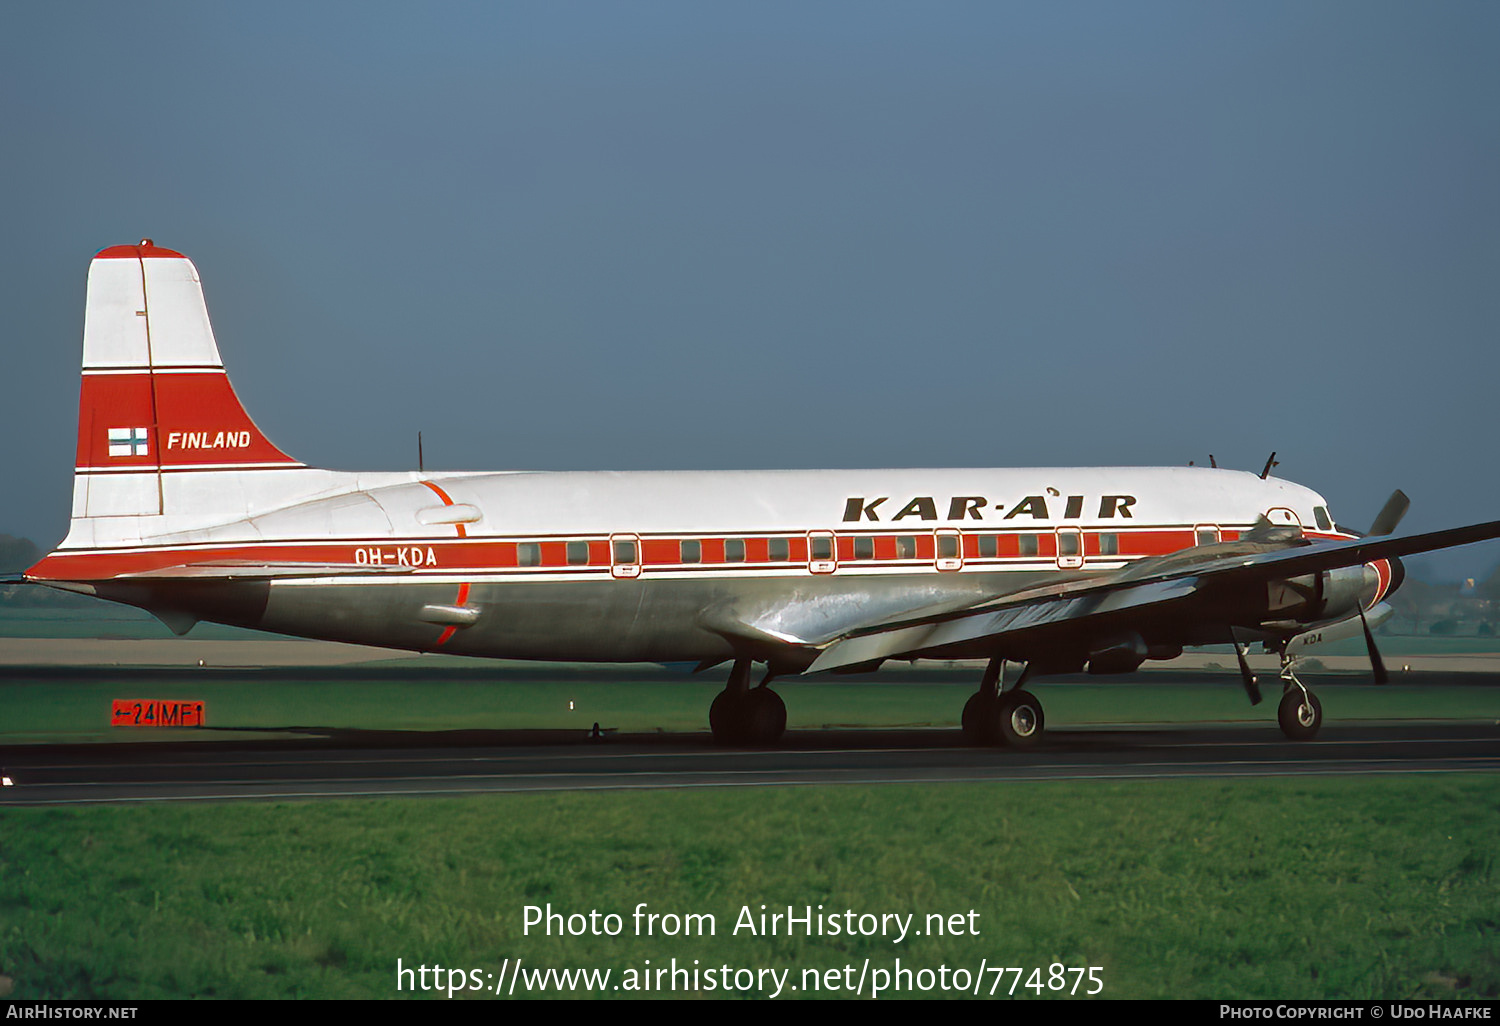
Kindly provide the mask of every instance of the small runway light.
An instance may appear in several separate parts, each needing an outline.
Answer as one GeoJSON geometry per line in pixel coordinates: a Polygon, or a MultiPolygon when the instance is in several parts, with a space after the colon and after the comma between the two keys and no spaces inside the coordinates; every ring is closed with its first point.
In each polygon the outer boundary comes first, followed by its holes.
{"type": "Polygon", "coordinates": [[[9,775],[0,775],[0,786],[7,787],[15,786],[13,780],[9,775]]]}
{"type": "Polygon", "coordinates": [[[574,700],[569,699],[569,711],[574,711],[574,700]]]}

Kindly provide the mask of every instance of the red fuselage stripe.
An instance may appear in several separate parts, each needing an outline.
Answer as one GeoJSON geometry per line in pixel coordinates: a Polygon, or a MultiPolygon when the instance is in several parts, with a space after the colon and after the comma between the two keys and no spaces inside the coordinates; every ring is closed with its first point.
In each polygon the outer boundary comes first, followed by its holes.
{"type": "MultiPolygon", "coordinates": [[[[609,538],[593,537],[571,539],[351,539],[342,541],[268,542],[123,550],[94,550],[55,552],[30,569],[29,575],[37,580],[94,581],[182,566],[235,560],[255,563],[324,564],[336,566],[407,567],[420,574],[467,574],[608,571],[612,565],[609,538]]],[[[784,570],[807,564],[811,554],[807,536],[763,535],[723,537],[645,537],[640,540],[638,558],[644,571],[749,571],[784,570]],[[729,559],[728,541],[743,547],[743,559],[729,559]]],[[[836,535],[836,561],[850,569],[932,569],[936,555],[934,534],[857,535],[870,544],[856,555],[855,536],[836,535]]],[[[978,533],[963,533],[961,551],[965,564],[996,569],[1056,566],[1056,534],[1049,532],[982,533],[994,544],[981,546],[978,533]]],[[[1191,529],[1161,529],[1115,533],[1117,552],[1101,554],[1098,532],[1085,532],[1083,555],[1089,565],[1112,564],[1178,551],[1194,544],[1191,529]]],[[[1390,581],[1388,566],[1382,572],[1382,593],[1390,581]]]]}

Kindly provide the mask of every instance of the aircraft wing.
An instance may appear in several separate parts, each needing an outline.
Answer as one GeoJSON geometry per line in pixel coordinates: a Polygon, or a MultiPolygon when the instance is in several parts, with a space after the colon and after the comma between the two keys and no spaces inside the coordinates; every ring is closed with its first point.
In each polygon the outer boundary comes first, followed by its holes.
{"type": "Polygon", "coordinates": [[[1262,579],[1293,576],[1366,563],[1378,560],[1468,544],[1500,537],[1500,520],[1475,525],[1398,538],[1369,537],[1338,541],[1314,542],[1288,549],[1223,559],[1222,564],[1190,571],[1200,577],[1239,572],[1262,579]]]}
{"type": "Polygon", "coordinates": [[[908,658],[980,643],[999,643],[1006,638],[1065,624],[1075,627],[1095,618],[1148,610],[1165,612],[1185,603],[1211,582],[1216,587],[1241,581],[1248,584],[1297,576],[1500,537],[1500,520],[1477,525],[1400,538],[1372,537],[1335,541],[1295,542],[1285,548],[1164,562],[1154,571],[1136,565],[1109,576],[1074,580],[1013,593],[957,611],[890,619],[860,627],[827,644],[807,672],[830,670],[892,658],[908,658]]]}
{"type": "Polygon", "coordinates": [[[1000,638],[1060,623],[1074,623],[1090,618],[1153,606],[1160,607],[1187,599],[1198,590],[1197,580],[1189,578],[1144,583],[1128,582],[1118,588],[1095,584],[1077,594],[1062,594],[1018,600],[995,608],[995,604],[960,615],[852,635],[827,646],[807,672],[829,670],[896,657],[909,657],[974,642],[1000,638]]]}

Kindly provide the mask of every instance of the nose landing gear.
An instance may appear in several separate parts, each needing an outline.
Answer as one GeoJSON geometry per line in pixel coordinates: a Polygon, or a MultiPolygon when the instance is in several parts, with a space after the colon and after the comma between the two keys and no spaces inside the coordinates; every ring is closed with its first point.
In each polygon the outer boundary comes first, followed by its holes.
{"type": "Polygon", "coordinates": [[[1278,707],[1278,723],[1285,736],[1292,740],[1308,740],[1315,736],[1321,725],[1322,717],[1321,704],[1317,698],[1296,675],[1294,669],[1296,657],[1289,655],[1283,650],[1281,654],[1281,676],[1284,686],[1284,693],[1278,707]]]}

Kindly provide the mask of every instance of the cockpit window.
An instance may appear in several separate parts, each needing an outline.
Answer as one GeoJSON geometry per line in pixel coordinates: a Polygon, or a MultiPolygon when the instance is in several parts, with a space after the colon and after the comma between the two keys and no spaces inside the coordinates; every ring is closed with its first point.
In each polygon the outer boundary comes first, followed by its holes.
{"type": "Polygon", "coordinates": [[[1316,506],[1313,511],[1318,529],[1325,532],[1331,531],[1333,526],[1330,516],[1326,507],[1320,506],[1316,506]]]}

